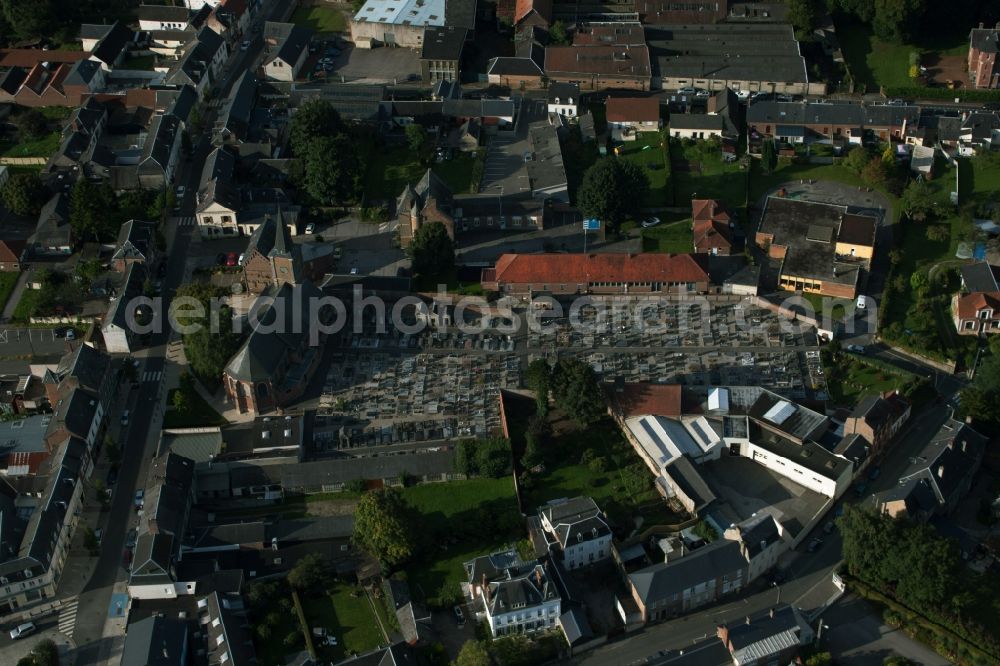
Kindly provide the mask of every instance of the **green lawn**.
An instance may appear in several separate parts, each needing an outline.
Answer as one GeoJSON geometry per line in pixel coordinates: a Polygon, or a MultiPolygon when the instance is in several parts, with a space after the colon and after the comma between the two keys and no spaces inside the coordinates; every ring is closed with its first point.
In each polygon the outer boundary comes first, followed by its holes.
{"type": "Polygon", "coordinates": [[[28,289],[24,289],[14,310],[12,318],[14,322],[27,323],[33,314],[40,295],[40,290],[28,289]]]}
{"type": "MultiPolygon", "coordinates": [[[[370,161],[366,178],[365,191],[369,200],[397,199],[407,183],[416,184],[423,176],[427,169],[405,146],[396,148],[374,150],[370,155],[370,161]]],[[[445,181],[456,195],[470,192],[474,160],[478,157],[461,153],[453,159],[432,165],[433,171],[445,181]]]]}
{"type": "Polygon", "coordinates": [[[621,157],[627,159],[640,166],[649,178],[650,188],[641,205],[645,208],[656,208],[673,205],[673,194],[670,181],[670,173],[662,145],[662,135],[658,132],[645,132],[639,134],[636,140],[631,142],[626,142],[616,147],[621,157]]]}
{"type": "Polygon", "coordinates": [[[964,203],[970,195],[975,203],[1000,200],[1000,158],[995,153],[980,157],[960,160],[960,201],[964,203]]]}
{"type": "Polygon", "coordinates": [[[342,12],[336,9],[319,6],[313,7],[300,7],[293,12],[291,22],[308,28],[318,33],[342,32],[347,29],[346,21],[342,12]]]}
{"type": "Polygon", "coordinates": [[[683,253],[691,252],[693,248],[693,240],[690,217],[676,222],[668,223],[661,214],[659,217],[664,220],[659,226],[641,230],[644,252],[683,253]]]}
{"type": "Polygon", "coordinates": [[[849,354],[844,353],[846,358],[842,365],[847,374],[841,378],[827,369],[827,386],[832,400],[838,405],[852,407],[863,397],[867,395],[875,395],[901,387],[904,382],[904,378],[881,369],[869,366],[851,358],[849,354]]]}
{"type": "Polygon", "coordinates": [[[182,428],[215,426],[225,424],[226,420],[217,412],[195,391],[190,391],[188,395],[189,408],[183,411],[177,410],[173,405],[174,394],[180,389],[171,389],[168,396],[168,406],[163,421],[163,428],[182,428]]]}
{"type": "Polygon", "coordinates": [[[529,513],[548,501],[564,497],[591,496],[617,526],[625,528],[642,506],[654,509],[665,507],[652,485],[653,478],[644,464],[638,461],[632,449],[611,419],[607,418],[585,429],[574,426],[560,432],[551,446],[553,451],[543,472],[537,476],[526,496],[527,509],[529,513]],[[600,459],[600,463],[589,462],[593,458],[600,459]]]}
{"type": "Polygon", "coordinates": [[[740,161],[725,163],[722,158],[721,148],[712,142],[671,139],[670,144],[670,151],[674,184],[675,200],[679,206],[695,198],[704,199],[709,198],[721,200],[732,208],[739,208],[745,204],[747,175],[740,161]]]}
{"type": "Polygon", "coordinates": [[[324,660],[337,662],[354,653],[361,654],[369,651],[385,643],[370,602],[361,587],[338,582],[329,589],[329,595],[301,597],[310,632],[313,627],[324,627],[339,641],[336,647],[320,646],[321,639],[314,639],[319,657],[324,660]]]}
{"type": "Polygon", "coordinates": [[[845,59],[856,84],[865,86],[867,92],[878,92],[879,86],[908,86],[912,84],[908,74],[909,66],[909,55],[912,50],[920,51],[918,47],[886,43],[874,37],[870,27],[861,23],[843,21],[838,23],[837,34],[841,44],[845,59]]]}
{"type": "Polygon", "coordinates": [[[25,140],[17,143],[4,142],[0,142],[0,156],[9,157],[48,157],[58,149],[61,136],[59,132],[53,132],[41,138],[25,140]]]}
{"type": "Polygon", "coordinates": [[[20,274],[15,272],[2,272],[0,275],[0,311],[4,308],[13,291],[20,274]]]}
{"type": "Polygon", "coordinates": [[[463,563],[509,544],[502,529],[492,535],[488,529],[477,535],[476,525],[488,520],[507,526],[519,526],[521,522],[514,495],[513,480],[509,477],[498,479],[481,479],[417,485],[404,489],[404,495],[408,502],[421,512],[421,533],[428,537],[429,547],[437,549],[411,566],[407,572],[410,585],[432,605],[446,605],[447,599],[456,593],[459,585],[465,578],[463,563]]]}
{"type": "Polygon", "coordinates": [[[433,170],[449,187],[453,194],[461,194],[472,193],[474,165],[483,158],[474,153],[459,153],[453,158],[434,165],[433,170]]]}

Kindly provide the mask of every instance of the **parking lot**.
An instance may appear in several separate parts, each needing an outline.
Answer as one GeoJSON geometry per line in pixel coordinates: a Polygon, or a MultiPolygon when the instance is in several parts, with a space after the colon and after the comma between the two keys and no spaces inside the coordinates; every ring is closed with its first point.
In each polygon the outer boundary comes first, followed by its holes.
{"type": "MultiPolygon", "coordinates": [[[[360,83],[402,83],[408,81],[420,81],[420,67],[419,52],[406,48],[383,47],[372,49],[355,48],[350,42],[340,42],[338,46],[342,52],[332,60],[333,70],[325,75],[333,80],[360,83]]],[[[308,71],[314,71],[316,60],[323,57],[320,52],[307,62],[308,71]]]]}
{"type": "Polygon", "coordinates": [[[525,163],[525,154],[531,154],[532,150],[528,135],[531,123],[546,120],[546,100],[520,98],[520,105],[514,131],[500,131],[490,139],[485,160],[483,174],[480,185],[480,193],[502,193],[505,197],[530,191],[530,184],[525,163]]]}

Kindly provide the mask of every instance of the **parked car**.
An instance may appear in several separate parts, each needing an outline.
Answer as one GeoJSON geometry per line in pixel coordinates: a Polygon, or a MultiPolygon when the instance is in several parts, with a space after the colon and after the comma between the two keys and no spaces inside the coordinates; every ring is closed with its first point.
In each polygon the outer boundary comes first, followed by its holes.
{"type": "Polygon", "coordinates": [[[662,221],[657,217],[650,217],[642,222],[641,225],[644,228],[648,228],[653,227],[657,225],[662,221]]]}
{"type": "Polygon", "coordinates": [[[817,537],[810,541],[807,547],[807,552],[812,553],[816,552],[823,544],[823,540],[817,537]]]}
{"type": "Polygon", "coordinates": [[[117,467],[111,467],[106,477],[106,486],[110,488],[114,486],[118,479],[118,471],[117,467]]]}
{"type": "Polygon", "coordinates": [[[98,528],[94,530],[94,534],[95,540],[98,545],[100,544],[103,536],[103,530],[100,528],[98,528]]]}
{"type": "Polygon", "coordinates": [[[854,344],[850,344],[846,346],[848,351],[860,354],[864,354],[866,350],[865,346],[854,344]]]}
{"type": "Polygon", "coordinates": [[[134,501],[134,505],[138,510],[144,506],[144,489],[139,489],[135,491],[134,501]]]}
{"type": "Polygon", "coordinates": [[[17,640],[25,637],[33,633],[37,630],[36,626],[31,622],[27,622],[19,625],[9,632],[12,640],[17,640]]]}
{"type": "Polygon", "coordinates": [[[465,618],[463,610],[460,606],[456,605],[453,609],[456,619],[459,625],[463,626],[465,622],[465,618]]]}
{"type": "Polygon", "coordinates": [[[53,333],[56,338],[63,338],[67,337],[68,333],[73,330],[71,326],[62,326],[54,329],[53,333]]]}
{"type": "Polygon", "coordinates": [[[698,90],[695,94],[696,97],[701,98],[707,98],[712,96],[712,92],[707,90],[698,90]]]}
{"type": "Polygon", "coordinates": [[[249,48],[251,44],[250,40],[245,40],[241,43],[240,47],[242,51],[247,51],[249,48]]]}
{"type": "Polygon", "coordinates": [[[122,426],[127,426],[129,422],[130,412],[127,408],[122,414],[120,421],[122,426]]]}
{"type": "Polygon", "coordinates": [[[128,571],[130,571],[132,562],[133,554],[132,550],[128,548],[124,548],[122,555],[122,566],[128,571]]]}
{"type": "Polygon", "coordinates": [[[747,101],[750,97],[750,92],[748,91],[740,90],[735,93],[738,100],[743,102],[747,101]]]}
{"type": "Polygon", "coordinates": [[[305,230],[305,234],[310,235],[315,233],[315,224],[310,222],[306,225],[305,230]]]}
{"type": "Polygon", "coordinates": [[[175,193],[178,200],[183,199],[186,192],[186,188],[183,184],[176,187],[175,193]]]}
{"type": "Polygon", "coordinates": [[[687,94],[694,94],[698,91],[692,87],[683,87],[678,90],[677,93],[682,95],[687,94]]]}
{"type": "Polygon", "coordinates": [[[864,295],[860,295],[857,299],[856,304],[856,310],[866,310],[869,303],[868,297],[864,295]]]}
{"type": "Polygon", "coordinates": [[[226,267],[233,267],[237,265],[238,261],[238,256],[236,252],[230,252],[226,257],[226,267]]]}
{"type": "Polygon", "coordinates": [[[133,550],[137,542],[137,529],[133,528],[128,533],[126,539],[126,547],[133,550]]]}
{"type": "Polygon", "coordinates": [[[825,533],[830,534],[834,530],[835,526],[835,525],[833,521],[827,521],[824,526],[823,528],[825,533]]]}

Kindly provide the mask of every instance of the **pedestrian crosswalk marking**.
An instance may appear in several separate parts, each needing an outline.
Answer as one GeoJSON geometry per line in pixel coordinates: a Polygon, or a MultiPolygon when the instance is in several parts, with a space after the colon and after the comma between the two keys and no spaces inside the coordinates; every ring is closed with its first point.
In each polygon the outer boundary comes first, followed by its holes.
{"type": "Polygon", "coordinates": [[[162,371],[146,371],[143,375],[143,382],[158,382],[162,376],[162,371]]]}
{"type": "Polygon", "coordinates": [[[196,219],[192,216],[185,217],[178,217],[174,218],[178,227],[193,226],[196,224],[196,219]]]}
{"type": "Polygon", "coordinates": [[[78,606],[78,600],[74,599],[59,608],[58,623],[59,631],[67,637],[72,638],[75,625],[78,606]]]}

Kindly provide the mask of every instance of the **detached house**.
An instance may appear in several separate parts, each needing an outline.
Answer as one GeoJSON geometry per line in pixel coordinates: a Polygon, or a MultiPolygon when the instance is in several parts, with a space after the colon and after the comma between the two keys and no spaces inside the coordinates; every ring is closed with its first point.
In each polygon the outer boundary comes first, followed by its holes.
{"type": "Polygon", "coordinates": [[[573,499],[550,502],[539,510],[540,523],[549,549],[561,555],[563,566],[571,570],[599,562],[611,556],[611,548],[612,534],[603,514],[594,501],[588,497],[578,497],[573,499]]]}
{"type": "Polygon", "coordinates": [[[959,334],[964,335],[984,335],[1000,332],[1000,290],[991,292],[976,292],[964,295],[956,294],[952,300],[952,311],[954,323],[959,334]]]}
{"type": "Polygon", "coordinates": [[[979,28],[971,30],[968,57],[969,82],[976,88],[1000,88],[1000,63],[997,58],[1000,53],[1000,24],[991,29],[984,29],[981,22],[979,28]]]}
{"type": "Polygon", "coordinates": [[[43,255],[71,255],[75,246],[75,240],[69,220],[69,198],[61,192],[52,196],[40,211],[38,221],[35,232],[29,237],[28,244],[33,253],[43,255]]]}
{"type": "Polygon", "coordinates": [[[608,127],[616,138],[623,140],[635,140],[635,132],[656,131],[661,127],[659,97],[612,97],[607,100],[606,107],[606,114],[608,127]]]}
{"type": "Polygon", "coordinates": [[[733,253],[734,247],[732,225],[734,221],[728,209],[718,201],[710,199],[692,199],[693,245],[695,252],[724,256],[728,256],[733,253]]]}
{"type": "Polygon", "coordinates": [[[25,241],[15,240],[0,240],[0,272],[20,272],[21,268],[21,261],[25,254],[26,245],[25,241]]]}
{"type": "Polygon", "coordinates": [[[466,576],[476,613],[486,621],[494,637],[515,634],[531,633],[555,628],[561,613],[561,598],[558,590],[542,564],[523,562],[514,550],[486,555],[465,563],[466,576]]]}

